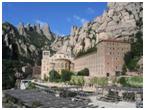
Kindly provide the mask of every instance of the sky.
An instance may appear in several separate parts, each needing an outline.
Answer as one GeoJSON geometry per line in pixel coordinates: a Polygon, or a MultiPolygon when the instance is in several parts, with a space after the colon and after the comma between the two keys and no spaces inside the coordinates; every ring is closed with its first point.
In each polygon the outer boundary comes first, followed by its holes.
{"type": "Polygon", "coordinates": [[[107,7],[107,3],[105,2],[62,2],[64,3],[56,2],[57,3],[51,2],[8,2],[3,2],[2,7],[2,21],[5,22],[7,21],[8,22],[16,26],[21,22],[25,24],[29,23],[32,24],[40,23],[40,25],[43,25],[47,23],[50,27],[52,32],[53,32],[59,35],[68,35],[70,32],[73,25],[80,27],[81,26],[86,22],[88,22],[92,20],[98,16],[102,15],[105,9],[106,11],[107,7]]]}

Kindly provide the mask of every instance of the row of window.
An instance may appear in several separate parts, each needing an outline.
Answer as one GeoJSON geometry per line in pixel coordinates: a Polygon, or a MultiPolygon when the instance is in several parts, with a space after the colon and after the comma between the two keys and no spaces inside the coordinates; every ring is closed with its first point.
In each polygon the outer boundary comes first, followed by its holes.
{"type": "MultiPolygon", "coordinates": [[[[61,63],[61,64],[54,65],[57,67],[64,68],[68,69],[69,68],[69,64],[66,63],[66,64],[61,63]]],[[[48,67],[47,69],[44,65],[43,68],[44,72],[46,70],[48,70],[48,67]]]]}

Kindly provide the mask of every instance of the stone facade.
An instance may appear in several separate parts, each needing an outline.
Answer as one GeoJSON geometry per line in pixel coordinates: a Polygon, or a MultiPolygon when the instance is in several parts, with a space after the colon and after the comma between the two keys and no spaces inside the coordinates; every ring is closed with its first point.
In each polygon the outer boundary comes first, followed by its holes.
{"type": "Polygon", "coordinates": [[[41,64],[42,64],[41,69],[41,79],[44,79],[45,74],[47,76],[49,76],[49,72],[53,69],[57,71],[59,73],[61,73],[61,70],[64,69],[72,71],[74,67],[73,66],[73,57],[71,57],[71,55],[60,53],[56,53],[55,55],[51,56],[50,57],[50,52],[48,51],[43,51],[43,58],[41,64]]]}
{"type": "Polygon", "coordinates": [[[41,77],[43,80],[44,76],[45,75],[49,76],[49,70],[50,72],[53,68],[54,69],[60,73],[62,69],[65,69],[77,72],[85,68],[88,68],[90,73],[90,77],[95,77],[93,76],[100,77],[112,76],[120,74],[122,72],[122,68],[124,63],[124,56],[129,50],[130,52],[130,43],[122,41],[123,40],[102,40],[98,42],[96,51],[94,51],[85,55],[74,59],[74,58],[69,55],[61,53],[57,53],[51,57],[49,51],[43,51],[43,56],[41,70],[41,77]]]}
{"type": "Polygon", "coordinates": [[[124,63],[124,56],[129,50],[130,52],[130,44],[126,42],[114,40],[103,40],[99,42],[98,42],[97,46],[97,50],[94,52],[90,53],[86,55],[75,59],[74,62],[74,70],[77,71],[84,69],[84,68],[88,68],[90,73],[90,77],[95,77],[93,76],[100,77],[114,75],[115,75],[119,74],[122,70],[122,67],[124,63]]]}
{"type": "Polygon", "coordinates": [[[41,75],[41,66],[34,66],[33,69],[32,76],[33,78],[37,78],[38,79],[42,77],[40,77],[41,75]]]}
{"type": "Polygon", "coordinates": [[[90,53],[84,56],[79,57],[75,59],[74,60],[74,70],[77,72],[85,68],[88,68],[90,73],[92,73],[89,75],[95,74],[96,70],[97,61],[96,63],[97,55],[97,51],[90,53]]]}

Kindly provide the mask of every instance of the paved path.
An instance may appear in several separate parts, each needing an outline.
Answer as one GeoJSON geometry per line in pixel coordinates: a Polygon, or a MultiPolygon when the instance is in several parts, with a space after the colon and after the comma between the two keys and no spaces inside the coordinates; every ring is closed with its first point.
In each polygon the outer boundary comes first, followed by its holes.
{"type": "Polygon", "coordinates": [[[90,96],[90,100],[91,99],[93,105],[98,105],[99,109],[100,107],[111,108],[136,108],[136,105],[134,101],[134,103],[130,102],[127,102],[121,101],[117,103],[109,102],[102,101],[96,100],[96,97],[94,96],[90,96]]]}

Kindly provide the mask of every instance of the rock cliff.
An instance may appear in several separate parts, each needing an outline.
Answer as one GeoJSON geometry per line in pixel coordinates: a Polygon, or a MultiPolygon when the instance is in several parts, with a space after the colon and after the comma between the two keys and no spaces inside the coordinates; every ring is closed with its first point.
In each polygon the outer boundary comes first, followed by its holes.
{"type": "MultiPolygon", "coordinates": [[[[82,27],[73,26],[71,30],[71,32],[68,39],[66,40],[60,41],[63,42],[64,42],[62,47],[59,49],[66,50],[62,48],[66,48],[68,45],[72,48],[71,49],[75,55],[80,51],[87,51],[87,49],[88,49],[95,46],[98,41],[102,39],[114,39],[131,40],[135,40],[135,34],[139,31],[143,32],[142,31],[143,21],[143,3],[126,2],[124,3],[117,3],[111,2],[113,3],[108,3],[108,9],[105,11],[104,12],[102,16],[99,16],[97,17],[93,20],[84,24],[82,27]],[[69,43],[64,43],[67,42],[69,43]]],[[[54,43],[57,45],[61,42],[59,41],[54,43]]]]}
{"type": "MultiPolygon", "coordinates": [[[[36,58],[32,56],[38,56],[41,51],[47,49],[47,50],[51,50],[51,52],[70,52],[76,55],[81,51],[86,51],[90,48],[93,48],[97,44],[99,40],[104,39],[114,39],[131,40],[135,40],[136,38],[135,36],[138,31],[142,32],[143,26],[143,3],[137,2],[127,2],[123,3],[123,2],[119,3],[111,2],[112,3],[108,3],[108,9],[100,16],[98,16],[91,21],[89,22],[84,23],[82,27],[72,26],[70,35],[64,37],[58,36],[57,36],[52,32],[51,32],[50,28],[47,24],[41,27],[39,24],[32,25],[28,23],[25,27],[23,23],[19,23],[18,28],[16,28],[8,23],[4,23],[3,26],[3,50],[6,51],[11,52],[8,55],[13,56],[12,53],[13,55],[14,50],[18,51],[17,53],[22,56],[25,57],[36,58]]],[[[2,55],[5,57],[6,55],[2,55]]],[[[8,52],[4,53],[5,54],[8,52]]]]}

